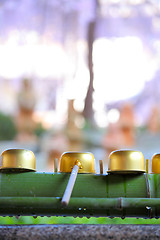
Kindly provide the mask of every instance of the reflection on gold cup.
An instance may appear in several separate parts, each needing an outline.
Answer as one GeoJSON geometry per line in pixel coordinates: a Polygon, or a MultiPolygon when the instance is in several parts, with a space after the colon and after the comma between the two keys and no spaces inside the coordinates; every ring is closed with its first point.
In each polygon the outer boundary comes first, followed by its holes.
{"type": "Polygon", "coordinates": [[[79,169],[78,173],[95,173],[95,160],[93,154],[88,152],[85,153],[81,152],[66,152],[62,154],[60,162],[60,172],[71,172],[74,166],[75,164],[76,166],[77,160],[79,163],[79,169]]]}
{"type": "Polygon", "coordinates": [[[33,152],[29,150],[21,149],[9,149],[7,150],[6,150],[1,154],[2,158],[2,166],[0,166],[0,169],[3,170],[7,170],[24,171],[35,171],[35,157],[33,152]]]}
{"type": "Polygon", "coordinates": [[[142,153],[138,151],[126,150],[116,150],[118,151],[114,151],[109,155],[109,159],[108,172],[117,173],[138,173],[145,172],[145,161],[144,157],[142,153]]]}
{"type": "Polygon", "coordinates": [[[152,157],[151,164],[152,173],[156,173],[159,174],[160,172],[160,153],[156,153],[158,154],[154,154],[152,157]]]}

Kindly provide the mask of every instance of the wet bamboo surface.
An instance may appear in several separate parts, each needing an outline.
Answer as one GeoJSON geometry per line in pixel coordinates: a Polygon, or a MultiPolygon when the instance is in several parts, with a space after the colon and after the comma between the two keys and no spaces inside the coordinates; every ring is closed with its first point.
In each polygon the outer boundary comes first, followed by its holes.
{"type": "Polygon", "coordinates": [[[116,216],[125,217],[129,216],[134,217],[146,217],[148,218],[160,216],[160,193],[159,189],[160,175],[156,174],[120,175],[108,174],[109,175],[91,174],[78,174],[69,205],[65,208],[61,206],[61,199],[67,185],[70,174],[60,173],[52,173],[27,172],[23,173],[1,173],[0,176],[1,180],[0,183],[0,215],[4,216],[7,215],[21,215],[54,216],[116,216]]]}

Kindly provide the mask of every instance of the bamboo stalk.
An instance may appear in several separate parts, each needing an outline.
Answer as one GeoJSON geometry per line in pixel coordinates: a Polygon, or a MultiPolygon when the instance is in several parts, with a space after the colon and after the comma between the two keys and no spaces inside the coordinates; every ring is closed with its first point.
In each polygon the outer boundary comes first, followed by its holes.
{"type": "MultiPolygon", "coordinates": [[[[155,207],[159,207],[160,205],[160,198],[151,198],[153,199],[147,198],[71,198],[68,206],[67,209],[77,209],[81,208],[96,209],[106,209],[113,208],[111,209],[122,208],[132,208],[132,207],[136,208],[155,207]]],[[[45,209],[63,209],[62,205],[61,204],[60,198],[52,197],[0,197],[0,211],[3,209],[7,211],[7,207],[14,209],[12,210],[19,208],[23,208],[28,209],[26,208],[45,209]]]]}
{"type": "Polygon", "coordinates": [[[99,160],[99,164],[100,174],[103,174],[103,160],[99,160]]]}
{"type": "Polygon", "coordinates": [[[159,207],[160,205],[160,198],[121,198],[121,207],[124,208],[140,208],[147,207],[145,208],[155,207],[159,207]]]}
{"type": "MultiPolygon", "coordinates": [[[[0,197],[0,212],[2,208],[7,210],[7,207],[14,209],[20,208],[30,209],[28,208],[37,209],[54,209],[58,210],[59,209],[63,209],[62,204],[61,206],[60,198],[52,197],[0,197]]],[[[70,209],[89,208],[87,209],[115,208],[120,205],[119,204],[119,200],[116,198],[109,198],[111,199],[103,198],[71,198],[69,204],[67,208],[70,209]]]]}
{"type": "MultiPolygon", "coordinates": [[[[106,175],[94,174],[77,174],[76,185],[73,189],[71,197],[92,198],[106,198],[104,197],[113,198],[123,197],[132,198],[146,198],[148,197],[146,185],[146,181],[145,174],[135,175],[116,175],[110,174],[106,175]]],[[[63,197],[70,175],[69,173],[51,173],[29,172],[24,173],[0,173],[0,197],[63,197]]],[[[148,180],[150,185],[151,197],[156,198],[160,197],[160,191],[158,187],[160,180],[160,175],[152,174],[148,174],[148,180]]]]}
{"type": "Polygon", "coordinates": [[[149,173],[149,159],[146,159],[146,173],[149,173]]]}
{"type": "Polygon", "coordinates": [[[58,159],[56,157],[54,160],[54,172],[56,172],[57,174],[58,170],[58,159]]]}
{"type": "Polygon", "coordinates": [[[148,213],[153,209],[151,208],[156,208],[157,210],[152,212],[152,217],[156,217],[160,215],[159,210],[160,203],[160,199],[138,198],[134,199],[134,198],[77,198],[71,198],[69,204],[66,208],[63,208],[61,204],[60,198],[44,197],[0,197],[0,215],[3,216],[23,215],[26,216],[33,215],[31,216],[126,216],[124,217],[131,216],[137,217],[139,216],[143,217],[147,217],[151,216],[148,213]],[[126,210],[124,215],[124,210],[126,210]],[[132,212],[130,216],[130,211],[132,212]]]}

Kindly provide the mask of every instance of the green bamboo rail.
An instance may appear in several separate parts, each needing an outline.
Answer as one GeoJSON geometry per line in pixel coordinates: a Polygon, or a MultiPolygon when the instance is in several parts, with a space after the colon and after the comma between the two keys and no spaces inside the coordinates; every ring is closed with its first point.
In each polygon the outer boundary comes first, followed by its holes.
{"type": "Polygon", "coordinates": [[[61,202],[62,197],[69,178],[69,174],[61,173],[49,173],[28,172],[24,173],[0,173],[0,215],[4,216],[21,215],[60,216],[108,216],[112,217],[117,216],[123,217],[127,216],[136,217],[160,217],[160,191],[158,186],[160,186],[160,175],[158,174],[121,175],[114,175],[110,174],[106,175],[90,174],[78,174],[69,204],[66,208],[62,207],[61,202]]]}
{"type": "MultiPolygon", "coordinates": [[[[130,215],[132,211],[128,211],[127,216],[144,217],[152,217],[150,211],[151,213],[151,208],[155,208],[160,205],[160,199],[134,198],[112,198],[108,199],[100,198],[99,199],[95,198],[71,198],[68,208],[61,208],[60,198],[42,197],[2,197],[0,200],[0,211],[2,216],[9,215],[42,215],[42,216],[46,215],[48,216],[57,215],[68,216],[66,215],[83,216],[90,216],[94,215],[97,216],[99,215],[106,216],[107,212],[113,209],[117,211],[118,216],[123,214],[125,209],[126,210],[133,208],[136,214],[130,215]],[[136,215],[139,210],[143,210],[143,215],[141,211],[140,211],[142,215],[136,215]]],[[[112,216],[112,214],[108,214],[107,216],[112,216]]]]}

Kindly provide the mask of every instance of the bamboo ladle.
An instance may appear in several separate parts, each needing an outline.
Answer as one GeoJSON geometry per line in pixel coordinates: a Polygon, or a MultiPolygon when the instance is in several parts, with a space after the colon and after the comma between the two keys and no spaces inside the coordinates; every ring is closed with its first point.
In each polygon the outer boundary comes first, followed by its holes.
{"type": "Polygon", "coordinates": [[[84,153],[80,152],[64,152],[66,153],[62,154],[60,164],[60,172],[72,173],[71,174],[61,202],[63,206],[67,206],[69,203],[72,192],[77,176],[78,173],[95,173],[95,160],[93,154],[88,152],[84,153]]]}

